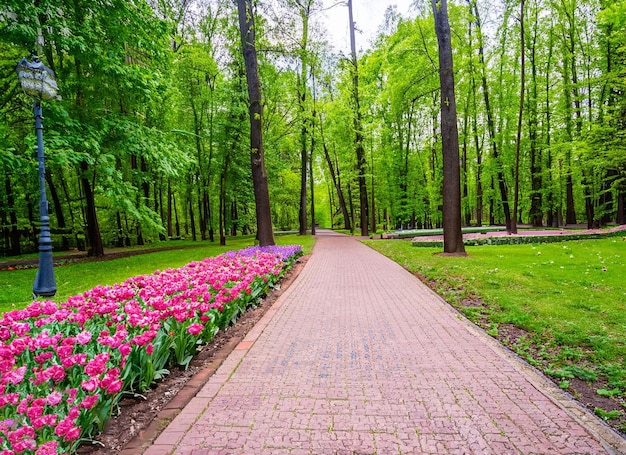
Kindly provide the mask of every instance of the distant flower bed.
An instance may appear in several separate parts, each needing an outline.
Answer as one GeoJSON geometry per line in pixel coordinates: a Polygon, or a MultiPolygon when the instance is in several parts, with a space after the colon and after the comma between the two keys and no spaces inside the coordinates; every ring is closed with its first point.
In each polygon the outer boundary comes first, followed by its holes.
{"type": "Polygon", "coordinates": [[[158,271],[151,275],[134,277],[113,286],[99,286],[58,305],[51,301],[35,301],[25,309],[4,313],[0,319],[0,455],[26,454],[53,455],[72,453],[82,441],[88,440],[101,430],[125,393],[140,393],[149,389],[156,381],[169,373],[167,369],[171,364],[187,368],[199,344],[208,343],[219,330],[228,327],[248,306],[257,304],[265,293],[280,279],[302,253],[300,246],[248,247],[247,248],[189,264],[181,268],[158,271]]]}
{"type": "MultiPolygon", "coordinates": [[[[604,238],[608,237],[623,236],[624,232],[620,229],[615,231],[608,231],[605,233],[596,232],[592,233],[576,233],[556,235],[523,235],[523,232],[516,236],[489,237],[482,239],[473,238],[464,240],[465,246],[500,245],[533,244],[552,243],[567,241],[587,240],[604,238]]],[[[415,239],[411,242],[413,247],[443,247],[443,241],[432,241],[415,239]]]]}

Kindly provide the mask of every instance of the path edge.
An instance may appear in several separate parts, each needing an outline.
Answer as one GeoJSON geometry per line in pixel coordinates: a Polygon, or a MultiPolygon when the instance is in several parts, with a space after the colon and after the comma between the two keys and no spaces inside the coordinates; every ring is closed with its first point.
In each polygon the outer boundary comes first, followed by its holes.
{"type": "Polygon", "coordinates": [[[299,258],[287,275],[284,281],[280,282],[280,295],[272,301],[265,314],[253,325],[247,333],[233,337],[216,352],[212,360],[201,370],[193,376],[183,387],[159,412],[146,427],[142,429],[130,440],[122,448],[118,455],[137,455],[144,454],[154,443],[172,422],[201,390],[208,381],[229,356],[236,350],[246,350],[250,348],[258,336],[262,333],[282,304],[283,296],[303,270],[311,255],[307,255],[299,258]]]}
{"type": "MultiPolygon", "coordinates": [[[[417,277],[411,274],[426,287],[431,295],[441,304],[453,312],[456,318],[462,322],[466,329],[480,338],[499,356],[507,361],[522,373],[533,387],[540,392],[571,417],[599,442],[610,455],[626,455],[626,439],[567,392],[559,388],[552,382],[539,370],[533,366],[508,347],[490,335],[482,328],[475,324],[456,308],[417,277]]],[[[412,273],[405,269],[408,273],[412,273]]]]}

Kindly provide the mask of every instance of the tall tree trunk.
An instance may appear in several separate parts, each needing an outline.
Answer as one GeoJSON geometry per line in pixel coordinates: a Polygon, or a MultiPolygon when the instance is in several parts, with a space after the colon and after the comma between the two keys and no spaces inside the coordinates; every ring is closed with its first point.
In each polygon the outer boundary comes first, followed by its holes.
{"type": "MultiPolygon", "coordinates": [[[[137,172],[138,170],[138,164],[137,155],[133,153],[130,157],[130,162],[132,173],[134,177],[133,180],[140,179],[134,182],[142,187],[142,192],[143,196],[139,194],[137,196],[137,200],[136,203],[138,208],[148,203],[149,191],[146,196],[146,189],[143,183],[142,173],[137,172]]],[[[144,245],[144,241],[142,233],[141,227],[138,222],[136,226],[136,231],[137,245],[144,245]]]]}
{"type": "MultiPolygon", "coordinates": [[[[214,135],[214,99],[216,79],[217,73],[216,75],[207,75],[208,82],[210,89],[209,124],[209,156],[207,166],[207,187],[210,191],[212,180],[212,169],[214,149],[213,139],[214,135]]],[[[206,206],[207,210],[207,214],[209,234],[209,242],[215,242],[215,235],[213,223],[213,213],[211,205],[211,198],[208,196],[206,206]]]]}
{"type": "MultiPolygon", "coordinates": [[[[565,13],[568,18],[569,24],[568,28],[564,32],[563,59],[563,72],[562,70],[565,112],[565,127],[568,139],[571,144],[574,140],[574,136],[572,124],[574,115],[572,111],[572,107],[573,81],[571,72],[576,66],[573,53],[576,50],[572,48],[574,41],[567,39],[567,33],[574,33],[571,15],[565,11],[565,13]]],[[[572,174],[571,146],[567,148],[565,157],[566,173],[566,224],[576,224],[577,218],[575,209],[574,190],[574,186],[572,174]]]]}
{"type": "MultiPolygon", "coordinates": [[[[350,214],[352,226],[355,226],[355,212],[354,201],[352,193],[352,186],[350,182],[348,185],[348,195],[350,214]]],[[[353,230],[350,232],[352,233],[355,231],[353,230]]]]}
{"type": "MultiPolygon", "coordinates": [[[[299,51],[301,68],[297,80],[297,85],[299,109],[301,118],[300,139],[301,169],[300,203],[299,212],[299,235],[305,235],[307,231],[307,168],[309,161],[309,154],[307,150],[307,142],[309,133],[308,128],[309,121],[307,118],[306,112],[308,61],[307,49],[310,7],[310,3],[307,5],[300,5],[300,14],[302,21],[302,32],[299,51]]],[[[311,187],[313,186],[313,182],[311,182],[311,187]]]]}
{"type": "Polygon", "coordinates": [[[226,176],[225,172],[223,171],[220,176],[219,208],[219,229],[220,245],[226,245],[226,229],[225,225],[226,221],[226,176]]]}
{"type": "Polygon", "coordinates": [[[172,198],[173,198],[171,186],[171,182],[168,178],[167,195],[167,235],[170,239],[173,235],[172,211],[172,198]]]}
{"type": "Polygon", "coordinates": [[[231,201],[231,236],[234,237],[237,235],[238,223],[238,212],[236,200],[231,201]]]}
{"type": "Polygon", "coordinates": [[[180,228],[180,224],[178,214],[176,199],[175,195],[173,195],[173,206],[175,221],[175,230],[176,238],[180,238],[181,234],[180,228]]]}
{"type": "MultiPolygon", "coordinates": [[[[409,159],[411,147],[410,140],[412,133],[415,103],[416,100],[412,100],[410,109],[408,115],[402,113],[397,121],[398,146],[400,151],[400,159],[398,177],[399,181],[398,185],[400,192],[399,200],[400,204],[400,218],[401,226],[411,229],[416,227],[414,221],[415,221],[414,212],[411,208],[413,198],[409,193],[409,159]],[[405,122],[405,115],[407,117],[405,122]]],[[[433,154],[435,149],[434,144],[436,140],[436,120],[433,123],[433,154]]],[[[435,180],[435,165],[433,159],[431,163],[431,179],[435,180]]],[[[427,181],[425,177],[423,181],[427,181]]]]}
{"type": "Polygon", "coordinates": [[[200,211],[201,215],[201,228],[202,232],[201,236],[202,240],[207,240],[207,237],[209,229],[209,216],[210,212],[209,205],[209,196],[207,188],[208,186],[207,179],[202,177],[202,192],[201,207],[200,211]]]}
{"type": "Polygon", "coordinates": [[[9,216],[10,226],[11,224],[9,239],[10,237],[10,246],[8,254],[12,256],[16,256],[21,254],[20,233],[18,227],[18,222],[15,205],[15,200],[12,189],[11,181],[8,172],[5,176],[5,188],[7,199],[9,216]]]}
{"type": "Polygon", "coordinates": [[[359,84],[358,61],[356,52],[355,33],[352,6],[352,0],[348,0],[350,38],[351,42],[352,70],[352,92],[354,103],[354,118],[355,140],[355,147],[357,160],[358,182],[360,197],[360,227],[362,236],[368,236],[368,204],[366,174],[366,161],[365,152],[363,144],[363,138],[362,123],[360,107],[359,84]]]}
{"type": "MultiPolygon", "coordinates": [[[[500,192],[501,200],[505,217],[507,231],[510,232],[512,227],[510,208],[508,200],[508,191],[502,168],[500,161],[495,128],[490,102],[487,80],[487,72],[484,54],[484,43],[481,22],[478,7],[476,0],[471,0],[476,21],[477,30],[479,45],[479,58],[485,109],[487,117],[487,123],[493,158],[496,164],[498,185],[500,192]]],[[[493,221],[493,209],[491,212],[493,221]]]]}
{"type": "MultiPolygon", "coordinates": [[[[89,164],[85,161],[81,161],[79,166],[80,170],[80,182],[83,194],[85,205],[85,219],[87,231],[86,237],[89,244],[88,256],[99,257],[104,255],[104,249],[97,217],[95,201],[91,183],[89,179],[89,164]]],[[[82,117],[82,108],[85,103],[82,87],[83,74],[82,65],[79,59],[75,59],[75,71],[78,82],[75,103],[79,111],[79,117],[82,117]]],[[[83,22],[83,15],[78,6],[78,2],[74,3],[79,20],[79,24],[83,22]]]]}
{"type": "Polygon", "coordinates": [[[227,205],[226,201],[227,183],[227,178],[231,157],[230,150],[227,150],[220,175],[219,200],[219,229],[220,245],[226,245],[226,235],[227,205]]]}
{"type": "MultiPolygon", "coordinates": [[[[329,202],[329,207],[330,225],[331,229],[334,229],[335,223],[334,224],[335,210],[335,205],[334,194],[331,186],[330,184],[326,179],[329,202]]],[[[2,213],[1,211],[0,214],[2,213]]]]}
{"type": "MultiPolygon", "coordinates": [[[[315,137],[313,134],[311,137],[311,149],[309,165],[309,178],[310,186],[311,208],[311,234],[316,236],[315,215],[315,202],[313,166],[313,161],[314,157],[313,152],[315,148],[315,137]]],[[[314,113],[312,118],[316,118],[314,113]]]]}
{"type": "Polygon", "coordinates": [[[189,227],[191,230],[192,235],[192,239],[194,242],[197,241],[197,235],[195,222],[195,218],[193,198],[193,190],[194,184],[192,175],[190,175],[188,185],[188,199],[189,221],[189,227]]]}
{"type": "Polygon", "coordinates": [[[447,0],[432,0],[432,6],[434,14],[439,53],[439,72],[441,91],[441,128],[443,159],[443,215],[444,253],[453,254],[465,254],[461,224],[461,202],[459,156],[459,146],[452,52],[450,28],[448,19],[447,0]]]}
{"type": "Polygon", "coordinates": [[[254,12],[251,0],[238,0],[238,11],[244,60],[245,64],[249,98],[250,134],[250,144],[252,173],[256,207],[257,235],[260,246],[267,246],[275,244],[273,233],[268,183],[264,159],[262,128],[263,111],[261,90],[258,72],[258,67],[255,43],[254,12]]]}
{"type": "Polygon", "coordinates": [[[198,211],[200,235],[202,241],[207,239],[207,229],[208,225],[207,220],[207,194],[208,178],[205,178],[204,165],[204,145],[202,137],[204,110],[198,108],[196,104],[196,100],[194,96],[190,96],[190,105],[193,115],[194,137],[194,141],[196,149],[197,167],[195,177],[198,184],[198,211]]]}
{"type": "Polygon", "coordinates": [[[371,234],[376,234],[377,228],[376,222],[375,201],[375,186],[374,163],[374,155],[372,150],[371,157],[371,193],[370,216],[370,220],[371,224],[370,229],[371,234]]]}
{"type": "Polygon", "coordinates": [[[468,175],[469,171],[468,158],[469,125],[469,107],[471,94],[468,94],[463,116],[463,142],[461,158],[462,174],[462,202],[464,221],[464,226],[470,226],[472,213],[469,201],[469,194],[468,175]]]}
{"type": "MultiPolygon", "coordinates": [[[[140,156],[140,165],[141,171],[140,175],[141,180],[141,184],[143,192],[143,201],[141,201],[142,205],[148,205],[150,198],[150,185],[147,174],[148,172],[147,166],[147,162],[144,156],[140,156]]],[[[138,245],[144,245],[144,241],[141,224],[137,223],[138,235],[138,245]]],[[[155,198],[155,211],[157,211],[157,204],[155,198]]]]}
{"type": "MultiPolygon", "coordinates": [[[[474,68],[473,59],[470,59],[470,77],[473,112],[472,119],[472,131],[476,152],[476,226],[482,226],[483,204],[482,175],[482,145],[479,137],[478,120],[478,109],[476,80],[474,76],[475,72],[474,68]]],[[[470,45],[471,43],[471,25],[470,23],[470,45]]]]}
{"type": "Polygon", "coordinates": [[[350,215],[349,214],[344,195],[343,190],[340,184],[340,179],[336,173],[335,168],[322,132],[322,145],[324,152],[325,157],[331,176],[332,181],[336,191],[341,212],[344,219],[344,229],[351,231],[350,215]]]}
{"type": "Polygon", "coordinates": [[[88,177],[89,167],[85,161],[80,162],[81,174],[81,183],[85,200],[86,208],[87,239],[89,244],[88,255],[90,257],[100,257],[104,255],[104,251],[96,210],[94,195],[91,184],[88,177]]]}
{"type": "Polygon", "coordinates": [[[553,28],[550,27],[548,42],[548,54],[546,63],[545,92],[545,144],[547,151],[547,158],[548,178],[550,182],[547,192],[548,215],[546,220],[547,226],[554,227],[559,227],[561,204],[555,201],[555,191],[553,181],[553,153],[551,149],[551,141],[552,137],[551,132],[552,121],[551,112],[551,83],[550,78],[552,63],[554,37],[553,28]]]}
{"type": "Polygon", "coordinates": [[[475,113],[473,120],[473,133],[477,156],[476,157],[476,224],[478,227],[482,227],[483,213],[484,209],[483,200],[482,173],[482,146],[479,139],[477,121],[477,116],[475,113]]]}
{"type": "MultiPolygon", "coordinates": [[[[323,126],[323,119],[320,112],[319,121],[319,126],[322,143],[322,147],[324,151],[324,156],[326,160],[334,187],[336,191],[340,208],[344,221],[344,229],[352,232],[352,226],[342,187],[341,186],[341,181],[339,173],[339,168],[338,163],[336,169],[331,157],[326,143],[323,126]]],[[[331,227],[335,226],[331,221],[331,227]]]]}
{"type": "Polygon", "coordinates": [[[520,5],[520,55],[521,61],[520,94],[520,98],[518,114],[517,135],[516,142],[515,165],[515,178],[514,201],[514,209],[511,224],[511,233],[516,234],[517,230],[519,199],[519,181],[521,145],[525,89],[525,25],[524,21],[525,5],[525,0],[521,0],[520,5]]]}
{"type": "Polygon", "coordinates": [[[626,225],[626,206],[625,202],[626,196],[626,189],[624,185],[620,185],[618,192],[617,215],[616,223],[620,225],[626,225]]]}
{"type": "Polygon", "coordinates": [[[354,214],[354,209],[352,205],[352,196],[350,193],[350,187],[348,187],[349,194],[349,198],[348,200],[350,204],[349,211],[346,204],[345,199],[345,195],[341,181],[341,172],[338,158],[335,147],[333,151],[335,162],[336,176],[337,182],[338,194],[340,198],[340,202],[342,213],[347,221],[344,220],[345,229],[349,230],[351,234],[354,232],[355,225],[354,214]]]}
{"type": "Polygon", "coordinates": [[[528,112],[529,111],[528,127],[530,143],[530,161],[531,183],[531,204],[529,216],[531,224],[535,227],[543,227],[542,189],[542,159],[541,152],[538,147],[537,133],[538,117],[537,111],[538,99],[538,87],[537,72],[536,49],[539,19],[538,20],[539,8],[535,6],[533,18],[534,30],[530,42],[531,76],[531,86],[529,92],[528,112]]]}
{"type": "Polygon", "coordinates": [[[115,245],[116,247],[120,248],[124,246],[124,232],[120,211],[119,213],[119,209],[116,213],[117,238],[115,245]]]}
{"type": "Polygon", "coordinates": [[[303,125],[301,129],[300,138],[300,164],[301,178],[300,185],[299,220],[299,235],[305,235],[307,231],[307,176],[308,156],[306,144],[308,132],[306,126],[303,125]]]}
{"type": "Polygon", "coordinates": [[[57,224],[58,229],[61,231],[61,237],[62,241],[61,250],[66,252],[69,248],[69,245],[66,233],[66,223],[60,200],[59,195],[53,180],[51,172],[46,168],[45,174],[45,178],[49,188],[51,198],[52,198],[57,224]]]}

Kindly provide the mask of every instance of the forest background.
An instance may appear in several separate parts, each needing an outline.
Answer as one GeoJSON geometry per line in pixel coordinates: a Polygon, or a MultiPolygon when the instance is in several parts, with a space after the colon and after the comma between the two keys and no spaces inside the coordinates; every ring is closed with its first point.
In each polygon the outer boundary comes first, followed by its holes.
{"type": "MultiPolygon", "coordinates": [[[[38,180],[32,100],[22,93],[15,71],[17,63],[36,49],[37,35],[43,36],[41,60],[56,72],[61,99],[44,103],[46,174],[55,249],[87,249],[92,256],[102,255],[105,246],[141,245],[151,241],[184,238],[225,242],[226,235],[251,234],[256,227],[249,144],[248,102],[236,2],[225,0],[2,0],[0,12],[0,257],[36,251],[38,228],[38,180]]],[[[541,226],[626,224],[624,203],[626,162],[626,0],[469,0],[449,4],[459,129],[463,225],[526,223],[541,226]]],[[[321,19],[329,12],[320,0],[275,0],[255,2],[256,41],[263,92],[265,155],[274,228],[305,232],[316,225],[362,231],[364,235],[382,230],[442,226],[442,162],[437,41],[430,2],[413,2],[414,17],[403,17],[391,6],[372,45],[356,59],[333,49],[321,19]]]]}

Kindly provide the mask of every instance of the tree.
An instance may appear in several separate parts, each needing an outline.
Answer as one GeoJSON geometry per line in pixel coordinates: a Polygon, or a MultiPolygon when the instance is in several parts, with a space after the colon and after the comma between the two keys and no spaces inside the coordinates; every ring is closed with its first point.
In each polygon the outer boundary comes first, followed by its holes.
{"type": "Polygon", "coordinates": [[[514,179],[515,177],[514,192],[514,207],[511,228],[511,233],[517,234],[517,224],[519,201],[520,159],[522,135],[523,116],[525,88],[525,26],[524,22],[525,4],[525,0],[521,0],[520,7],[520,42],[521,70],[520,99],[518,117],[516,145],[514,179]]]}
{"type": "MultiPolygon", "coordinates": [[[[495,163],[497,170],[497,180],[506,223],[507,231],[511,233],[511,215],[508,195],[508,191],[504,174],[502,170],[502,166],[496,133],[494,115],[490,99],[490,92],[488,86],[487,75],[488,69],[485,61],[484,50],[484,40],[481,20],[476,0],[470,0],[473,7],[473,13],[475,18],[479,49],[478,49],[483,95],[487,120],[487,124],[492,151],[492,157],[495,163]]],[[[508,16],[508,12],[504,17],[508,16]]]]}
{"type": "Polygon", "coordinates": [[[439,48],[439,69],[441,92],[441,130],[443,154],[443,217],[444,253],[455,254],[465,254],[461,225],[461,204],[459,154],[459,146],[453,64],[450,27],[448,17],[447,0],[432,0],[432,5],[439,48]]]}
{"type": "Polygon", "coordinates": [[[355,146],[357,162],[357,168],[358,174],[357,178],[358,182],[360,199],[360,227],[362,236],[368,236],[368,203],[366,173],[366,162],[363,133],[359,91],[359,82],[358,61],[356,52],[355,33],[355,27],[353,19],[352,6],[352,0],[348,0],[350,39],[351,43],[352,71],[352,92],[354,105],[353,112],[355,139],[355,146]]]}
{"type": "Polygon", "coordinates": [[[265,168],[262,129],[263,109],[255,42],[255,24],[252,0],[238,0],[238,12],[243,54],[245,65],[249,99],[250,135],[250,151],[256,208],[257,236],[260,246],[275,245],[274,241],[267,174],[265,168]]]}

